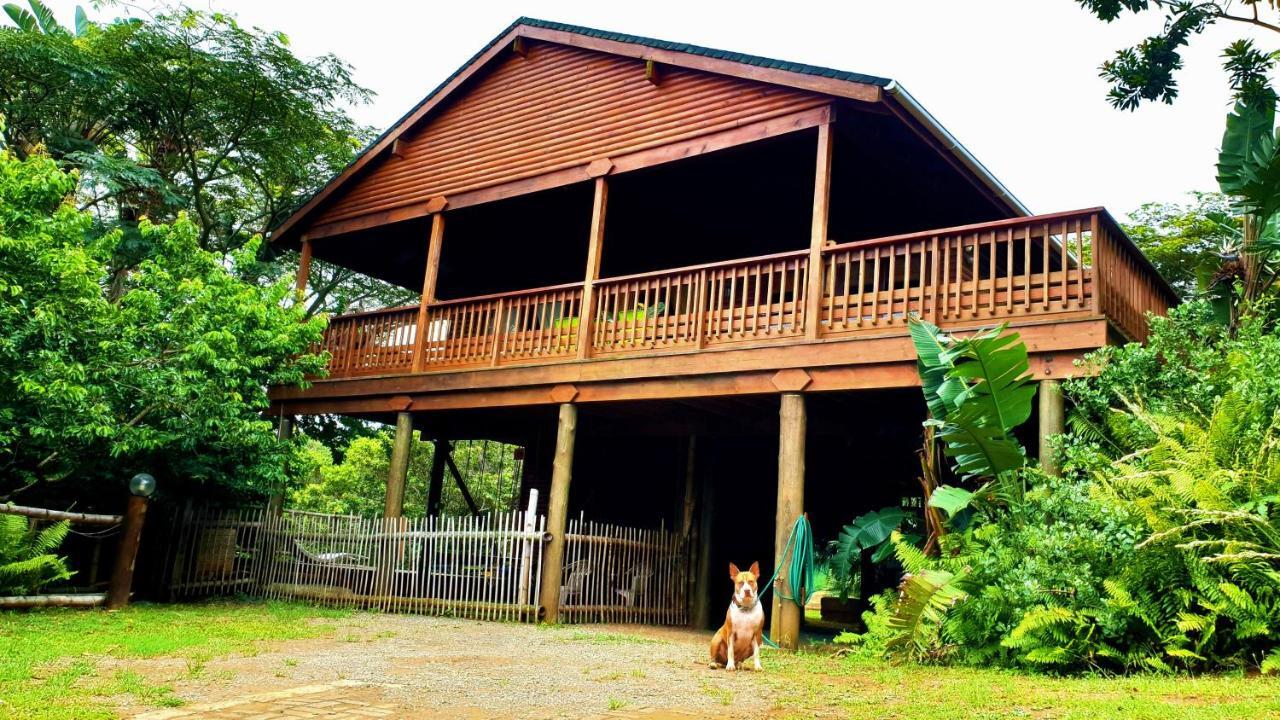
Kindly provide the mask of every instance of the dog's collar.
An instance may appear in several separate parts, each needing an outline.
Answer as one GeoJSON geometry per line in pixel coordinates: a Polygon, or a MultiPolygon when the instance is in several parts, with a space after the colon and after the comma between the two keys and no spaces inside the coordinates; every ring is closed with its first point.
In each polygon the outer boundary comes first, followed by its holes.
{"type": "Polygon", "coordinates": [[[754,596],[751,603],[747,605],[740,604],[735,597],[731,599],[731,603],[740,610],[745,611],[749,611],[755,608],[759,601],[759,596],[754,596]]]}

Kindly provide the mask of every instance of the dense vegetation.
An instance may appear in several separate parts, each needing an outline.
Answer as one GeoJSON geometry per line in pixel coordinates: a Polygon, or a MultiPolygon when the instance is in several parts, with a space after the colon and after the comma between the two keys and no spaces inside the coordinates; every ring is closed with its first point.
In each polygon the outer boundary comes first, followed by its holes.
{"type": "MultiPolygon", "coordinates": [[[[351,80],[348,66],[331,55],[307,60],[293,55],[286,35],[240,26],[232,16],[174,6],[111,22],[96,22],[79,8],[73,24],[63,24],[37,0],[4,7],[12,26],[0,27],[0,420],[0,499],[57,505],[105,496],[117,502],[122,486],[109,484],[144,469],[160,476],[161,493],[272,492],[301,477],[308,466],[305,442],[279,443],[265,411],[267,385],[296,383],[322,367],[320,358],[306,353],[323,329],[322,312],[400,300],[399,291],[318,263],[306,302],[295,303],[289,290],[293,259],[269,253],[260,236],[351,159],[372,133],[351,121],[346,109],[370,95],[351,80]]],[[[365,429],[329,422],[325,440],[346,443],[365,429]]]]}

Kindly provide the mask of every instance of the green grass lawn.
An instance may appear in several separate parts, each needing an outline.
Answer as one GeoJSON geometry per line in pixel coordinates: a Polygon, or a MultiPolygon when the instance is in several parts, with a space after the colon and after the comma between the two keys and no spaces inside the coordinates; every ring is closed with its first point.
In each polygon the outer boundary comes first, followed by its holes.
{"type": "Polygon", "coordinates": [[[253,653],[266,641],[326,636],[333,633],[333,621],[350,613],[298,605],[277,603],[211,603],[188,605],[136,605],[118,612],[59,609],[30,612],[0,612],[0,718],[7,720],[91,720],[117,717],[108,699],[113,696],[132,695],[138,703],[159,707],[181,705],[170,687],[151,683],[138,674],[127,670],[101,671],[97,666],[103,658],[139,658],[174,657],[185,660],[187,671],[193,678],[203,672],[204,663],[216,656],[253,653]]]}
{"type": "Polygon", "coordinates": [[[879,661],[856,658],[833,658],[829,651],[771,655],[765,672],[777,699],[775,716],[782,718],[838,717],[853,718],[895,718],[903,720],[950,718],[998,718],[1154,720],[1180,720],[1188,718],[1229,718],[1233,719],[1280,718],[1280,679],[1236,674],[1192,677],[1147,675],[1123,677],[1055,677],[1007,671],[941,667],[895,666],[879,661]]]}
{"type": "MultiPolygon", "coordinates": [[[[760,718],[799,718],[822,717],[923,719],[950,718],[1096,718],[1174,720],[1189,718],[1280,718],[1280,679],[1232,674],[1196,677],[1143,676],[1059,678],[1004,671],[894,665],[852,657],[834,657],[828,647],[795,654],[768,653],[764,673],[750,679],[765,684],[775,707],[760,718]]],[[[329,637],[350,629],[351,613],[294,604],[228,602],[174,606],[138,605],[121,612],[66,610],[0,613],[0,720],[87,720],[116,717],[112,700],[131,695],[135,704],[157,707],[181,704],[171,688],[119,667],[115,659],[172,657],[183,663],[179,677],[205,678],[205,663],[218,656],[255,654],[269,641],[329,637]]],[[[585,638],[598,643],[657,643],[642,634],[603,633],[563,627],[547,629],[572,641],[585,638]]],[[[725,688],[709,688],[713,701],[732,706],[734,694],[725,688]]]]}

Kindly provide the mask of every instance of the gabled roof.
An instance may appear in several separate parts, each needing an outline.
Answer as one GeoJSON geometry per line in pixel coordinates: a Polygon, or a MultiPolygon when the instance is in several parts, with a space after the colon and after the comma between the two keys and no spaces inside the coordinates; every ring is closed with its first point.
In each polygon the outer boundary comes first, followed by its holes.
{"type": "Polygon", "coordinates": [[[894,80],[870,75],[663,40],[525,17],[521,17],[507,27],[367,146],[348,165],[271,232],[272,243],[293,236],[299,224],[374,159],[392,147],[395,140],[418,125],[441,102],[519,37],[590,48],[667,64],[738,76],[865,102],[893,103],[926,129],[943,152],[968,171],[997,199],[1017,214],[1029,216],[1030,212],[979,162],[894,80]]]}

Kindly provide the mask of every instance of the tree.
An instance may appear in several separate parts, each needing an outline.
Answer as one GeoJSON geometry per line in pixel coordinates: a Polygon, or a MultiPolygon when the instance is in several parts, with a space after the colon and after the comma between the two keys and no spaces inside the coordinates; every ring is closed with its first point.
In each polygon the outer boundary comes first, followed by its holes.
{"type": "MultiPolygon", "coordinates": [[[[382,514],[393,439],[391,431],[384,429],[373,434],[356,437],[343,448],[341,460],[335,463],[333,451],[314,439],[308,439],[305,452],[307,458],[306,479],[290,496],[290,507],[309,511],[370,517],[382,514]]],[[[519,489],[518,465],[512,458],[514,446],[499,442],[470,441],[454,443],[451,455],[463,476],[472,498],[482,512],[512,510],[519,489]]],[[[407,476],[403,512],[407,517],[420,517],[426,513],[426,499],[434,453],[434,444],[423,440],[415,431],[407,476]]],[[[450,472],[446,470],[442,495],[441,515],[449,516],[468,515],[470,511],[450,472]]]]}
{"type": "Polygon", "coordinates": [[[1123,228],[1161,274],[1185,300],[1209,291],[1221,269],[1223,257],[1233,254],[1239,232],[1239,223],[1233,214],[1229,199],[1218,193],[1193,192],[1187,203],[1146,203],[1130,215],[1123,228]]]}
{"type": "MultiPolygon", "coordinates": [[[[1111,22],[1126,12],[1163,14],[1164,22],[1161,32],[1145,39],[1137,45],[1119,50],[1114,58],[1101,65],[1101,76],[1111,83],[1108,99],[1118,109],[1135,110],[1145,101],[1173,102],[1179,93],[1175,73],[1183,67],[1181,50],[1210,26],[1220,23],[1232,23],[1280,35],[1280,0],[1219,0],[1204,2],[1181,0],[1076,0],[1082,7],[1105,22],[1111,22]]],[[[1223,50],[1224,65],[1230,76],[1230,84],[1237,100],[1249,104],[1275,100],[1275,95],[1266,76],[1274,63],[1274,54],[1257,50],[1250,39],[1240,39],[1223,50]]]]}
{"type": "Polygon", "coordinates": [[[0,499],[31,488],[36,495],[57,493],[48,481],[62,481],[67,493],[84,490],[88,484],[146,469],[163,476],[166,488],[208,483],[239,490],[262,492],[283,483],[291,447],[276,440],[271,422],[261,414],[268,407],[267,386],[298,384],[323,370],[323,359],[307,352],[323,335],[324,319],[304,320],[301,308],[286,303],[292,292],[288,279],[265,285],[240,280],[239,267],[255,262],[256,238],[229,256],[200,249],[197,228],[183,214],[170,226],[141,221],[137,232],[156,250],[116,287],[109,285],[109,264],[123,233],[93,234],[93,218],[72,203],[77,178],[60,170],[53,159],[38,152],[21,161],[8,150],[0,152],[0,478],[0,499]]]}
{"type": "Polygon", "coordinates": [[[306,60],[295,57],[284,34],[241,27],[232,16],[180,8],[144,20],[128,19],[97,26],[85,20],[75,36],[47,20],[0,31],[0,103],[9,119],[5,139],[21,156],[42,145],[64,165],[82,170],[81,203],[109,225],[145,216],[156,222],[170,222],[185,210],[197,228],[201,248],[229,252],[268,230],[329,177],[346,165],[372,133],[352,122],[344,107],[367,100],[370,93],[352,81],[348,65],[332,55],[306,60]]]}
{"type": "MultiPolygon", "coordinates": [[[[332,55],[305,60],[294,55],[284,34],[239,26],[233,16],[179,8],[142,19],[128,18],[98,25],[78,9],[75,32],[63,27],[38,0],[31,0],[31,13],[10,4],[5,10],[17,27],[0,29],[0,112],[9,119],[3,140],[21,157],[43,148],[65,168],[79,170],[78,204],[93,212],[99,232],[124,231],[111,262],[116,284],[155,249],[136,231],[139,218],[171,223],[184,211],[197,229],[200,248],[227,253],[268,232],[351,160],[375,133],[351,120],[346,107],[367,101],[371,93],[351,80],[349,65],[332,55]]],[[[387,283],[316,263],[317,291],[308,302],[309,314],[401,304],[412,295],[387,283]]],[[[241,271],[265,284],[297,267],[263,248],[265,264],[242,264],[241,271]]]]}

